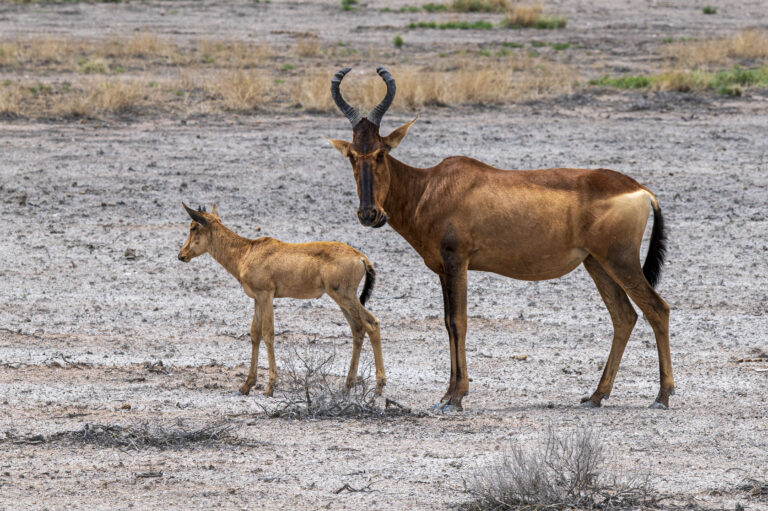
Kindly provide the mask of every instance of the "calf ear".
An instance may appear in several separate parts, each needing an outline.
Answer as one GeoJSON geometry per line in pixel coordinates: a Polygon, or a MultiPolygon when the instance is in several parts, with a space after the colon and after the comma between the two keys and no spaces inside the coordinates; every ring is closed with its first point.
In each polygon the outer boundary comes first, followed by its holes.
{"type": "Polygon", "coordinates": [[[350,143],[346,141],[341,140],[337,140],[325,139],[330,143],[345,157],[349,156],[350,143]]]}
{"type": "Polygon", "coordinates": [[[418,114],[413,120],[403,125],[396,129],[387,136],[381,138],[389,150],[396,148],[400,143],[407,133],[409,129],[415,122],[419,118],[418,114]]]}
{"type": "Polygon", "coordinates": [[[182,204],[189,216],[196,222],[205,227],[209,225],[209,222],[204,213],[190,208],[184,203],[182,201],[182,204]]]}
{"type": "Polygon", "coordinates": [[[217,206],[215,203],[212,206],[211,213],[216,219],[220,220],[220,218],[217,206]]]}

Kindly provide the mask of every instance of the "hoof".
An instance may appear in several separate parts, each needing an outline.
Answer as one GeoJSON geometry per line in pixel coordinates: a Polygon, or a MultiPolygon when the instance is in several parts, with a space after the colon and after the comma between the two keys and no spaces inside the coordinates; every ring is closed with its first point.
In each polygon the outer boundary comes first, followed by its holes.
{"type": "Polygon", "coordinates": [[[461,405],[457,405],[449,403],[441,403],[443,402],[435,404],[432,408],[433,410],[439,413],[447,413],[458,412],[463,411],[463,407],[461,405]]]}
{"type": "Polygon", "coordinates": [[[648,407],[651,409],[668,410],[668,406],[658,401],[656,401],[648,407]]]}
{"type": "Polygon", "coordinates": [[[264,396],[269,397],[273,397],[273,392],[274,390],[272,386],[267,386],[267,387],[264,392],[264,396]]]}
{"type": "Polygon", "coordinates": [[[239,391],[240,394],[246,396],[249,394],[251,387],[251,385],[247,384],[242,384],[244,385],[240,386],[239,391]]]}
{"type": "Polygon", "coordinates": [[[599,408],[600,406],[601,405],[597,405],[588,398],[583,398],[579,406],[581,408],[590,409],[595,408],[599,408]]]}

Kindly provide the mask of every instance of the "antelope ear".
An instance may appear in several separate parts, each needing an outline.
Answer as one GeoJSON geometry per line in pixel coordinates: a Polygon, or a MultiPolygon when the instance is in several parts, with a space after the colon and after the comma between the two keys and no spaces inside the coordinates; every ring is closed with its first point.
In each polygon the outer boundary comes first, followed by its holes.
{"type": "Polygon", "coordinates": [[[345,157],[349,156],[350,143],[346,141],[341,140],[337,140],[325,139],[330,143],[345,157]]]}
{"type": "Polygon", "coordinates": [[[389,150],[396,148],[400,143],[407,133],[410,127],[415,123],[419,116],[417,115],[413,120],[403,125],[396,129],[387,136],[381,138],[389,150]]]}
{"type": "Polygon", "coordinates": [[[189,216],[196,222],[205,227],[209,226],[209,222],[204,213],[190,208],[184,203],[182,201],[182,204],[189,216]]]}
{"type": "Polygon", "coordinates": [[[212,206],[211,213],[216,219],[220,220],[219,212],[218,211],[217,205],[214,203],[212,206]]]}

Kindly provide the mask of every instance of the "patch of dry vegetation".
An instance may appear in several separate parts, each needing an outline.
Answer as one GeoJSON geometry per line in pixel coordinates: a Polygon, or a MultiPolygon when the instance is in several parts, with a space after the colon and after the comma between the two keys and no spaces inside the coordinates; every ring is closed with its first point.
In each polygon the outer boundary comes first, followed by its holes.
{"type": "Polygon", "coordinates": [[[503,12],[508,10],[511,8],[511,4],[509,0],[455,0],[450,4],[450,9],[457,12],[503,12]]]}
{"type": "MultiPolygon", "coordinates": [[[[413,67],[394,67],[390,69],[397,82],[398,91],[392,107],[397,110],[411,110],[427,106],[438,106],[468,104],[488,104],[530,100],[571,93],[577,84],[577,76],[574,69],[564,64],[556,63],[528,56],[505,59],[503,66],[496,63],[480,63],[468,60],[447,61],[442,63],[445,69],[425,69],[413,67]]],[[[335,111],[335,106],[327,90],[332,76],[331,72],[302,77],[293,91],[293,100],[305,109],[313,111],[335,111]]],[[[374,107],[385,94],[385,86],[378,76],[368,73],[364,75],[352,73],[342,83],[342,93],[347,101],[365,110],[374,107]]]]}
{"type": "Polygon", "coordinates": [[[388,399],[384,400],[384,406],[377,402],[375,394],[375,383],[371,375],[370,366],[364,367],[356,385],[352,389],[346,390],[341,386],[345,378],[331,374],[335,359],[335,353],[328,354],[314,348],[308,348],[303,355],[294,350],[282,366],[281,382],[277,387],[277,394],[272,402],[265,406],[258,403],[269,418],[314,419],[380,417],[388,416],[413,415],[410,409],[388,399]]]}
{"type": "Polygon", "coordinates": [[[81,430],[59,432],[49,435],[6,435],[5,440],[15,444],[25,444],[34,445],[50,443],[63,443],[69,445],[94,445],[99,447],[127,449],[139,451],[151,448],[164,450],[168,449],[197,448],[201,446],[222,445],[248,445],[258,443],[238,438],[231,433],[239,426],[229,421],[222,421],[200,427],[190,427],[179,421],[171,424],[140,422],[124,426],[120,425],[86,424],[81,430]]]}
{"type": "Polygon", "coordinates": [[[514,6],[511,10],[507,11],[503,24],[509,28],[525,28],[554,29],[566,27],[567,22],[566,18],[559,16],[553,16],[545,13],[542,4],[534,4],[530,5],[522,4],[514,6]]]}
{"type": "Polygon", "coordinates": [[[729,37],[700,41],[689,41],[672,44],[665,48],[665,55],[673,61],[677,67],[694,68],[716,65],[726,65],[738,61],[768,61],[768,32],[753,27],[729,37]]]}
{"type": "Polygon", "coordinates": [[[469,484],[469,491],[476,498],[462,507],[465,511],[538,510],[616,510],[659,509],[661,497],[652,490],[646,477],[631,474],[622,478],[616,476],[615,471],[607,467],[603,447],[596,435],[589,430],[557,434],[550,428],[545,439],[525,450],[520,444],[514,444],[497,462],[477,470],[469,484]]]}
{"type": "Polygon", "coordinates": [[[222,74],[211,79],[206,87],[212,96],[221,98],[225,108],[232,111],[243,112],[256,109],[264,105],[268,99],[267,90],[269,81],[255,71],[236,70],[222,74]]]}
{"type": "MultiPolygon", "coordinates": [[[[6,78],[0,85],[0,115],[44,118],[95,117],[110,115],[156,115],[202,113],[243,112],[299,106],[309,111],[335,112],[329,91],[329,80],[337,65],[328,62],[326,73],[308,73],[303,69],[318,67],[317,59],[334,59],[379,61],[383,55],[374,50],[355,54],[343,46],[323,47],[318,37],[302,36],[290,51],[294,56],[290,62],[267,46],[232,41],[198,40],[187,46],[143,31],[124,38],[116,37],[103,41],[44,37],[26,40],[0,40],[0,67],[6,78]]],[[[411,110],[428,106],[488,104],[522,101],[570,93],[576,85],[576,73],[571,67],[539,57],[505,54],[503,61],[479,60],[462,55],[415,64],[390,67],[399,83],[394,109],[411,110]]],[[[384,93],[384,85],[374,73],[353,73],[343,86],[352,101],[364,108],[376,105],[384,93]]]]}

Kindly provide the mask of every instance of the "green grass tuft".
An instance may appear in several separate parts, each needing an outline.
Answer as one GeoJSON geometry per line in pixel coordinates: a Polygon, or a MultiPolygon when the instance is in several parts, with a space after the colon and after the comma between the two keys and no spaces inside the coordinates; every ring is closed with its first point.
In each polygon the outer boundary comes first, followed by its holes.
{"type": "Polygon", "coordinates": [[[424,11],[429,12],[439,12],[447,10],[447,6],[444,4],[440,4],[429,2],[431,3],[424,4],[422,7],[424,11]]]}
{"type": "Polygon", "coordinates": [[[645,76],[633,76],[615,77],[603,76],[602,78],[589,80],[589,84],[593,85],[623,89],[636,89],[649,87],[653,82],[653,78],[645,76]]]}
{"type": "Polygon", "coordinates": [[[537,19],[534,25],[534,28],[539,29],[557,29],[566,27],[567,22],[566,18],[562,17],[543,15],[537,19]]]}
{"type": "Polygon", "coordinates": [[[395,48],[400,48],[403,46],[404,42],[403,37],[399,34],[395,36],[393,40],[393,44],[395,48]]]}
{"type": "Polygon", "coordinates": [[[717,14],[717,8],[707,5],[702,10],[703,14],[708,15],[712,15],[717,14]]]}
{"type": "Polygon", "coordinates": [[[442,23],[428,22],[413,22],[408,25],[408,28],[413,29],[417,28],[436,29],[444,30],[449,29],[474,30],[488,30],[493,29],[493,24],[487,21],[479,20],[474,22],[462,21],[458,21],[442,23]]]}

